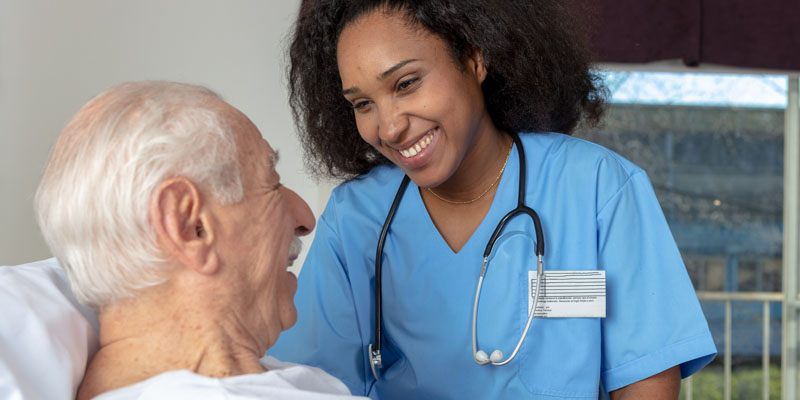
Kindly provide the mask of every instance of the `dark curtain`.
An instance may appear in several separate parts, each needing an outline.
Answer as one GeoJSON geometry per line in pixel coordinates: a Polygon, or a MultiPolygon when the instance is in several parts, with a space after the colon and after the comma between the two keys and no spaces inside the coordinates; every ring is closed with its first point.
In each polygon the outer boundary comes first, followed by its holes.
{"type": "Polygon", "coordinates": [[[710,63],[741,67],[800,71],[800,0],[562,0],[582,28],[597,62],[642,63],[679,58],[688,66],[710,63]]]}

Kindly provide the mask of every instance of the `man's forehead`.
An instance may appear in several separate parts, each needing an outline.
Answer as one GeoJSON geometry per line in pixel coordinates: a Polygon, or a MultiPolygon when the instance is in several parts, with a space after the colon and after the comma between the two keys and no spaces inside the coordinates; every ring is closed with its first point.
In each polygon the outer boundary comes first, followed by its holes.
{"type": "Polygon", "coordinates": [[[250,119],[239,110],[229,106],[233,116],[233,129],[236,134],[239,151],[244,163],[253,162],[264,163],[265,157],[269,167],[274,167],[277,163],[279,157],[276,151],[262,135],[260,131],[250,119]]]}

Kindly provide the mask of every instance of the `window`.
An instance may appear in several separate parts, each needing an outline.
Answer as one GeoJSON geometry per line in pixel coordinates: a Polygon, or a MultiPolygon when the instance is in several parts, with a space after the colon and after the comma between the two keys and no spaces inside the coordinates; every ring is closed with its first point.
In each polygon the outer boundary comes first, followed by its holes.
{"type": "Polygon", "coordinates": [[[731,398],[748,399],[763,397],[763,361],[767,362],[769,397],[780,397],[781,303],[773,300],[781,290],[783,201],[784,115],[787,102],[787,76],[753,75],[625,72],[603,72],[611,97],[604,124],[598,128],[580,129],[574,135],[600,144],[622,155],[647,171],[701,301],[719,352],[714,362],[696,375],[690,389],[684,384],[681,397],[706,398],[723,398],[723,393],[731,398]],[[745,301],[718,296],[746,293],[772,292],[772,301],[754,297],[745,301]],[[764,352],[764,311],[769,311],[768,330],[768,351],[764,352]],[[709,291],[722,293],[705,296],[709,291]],[[726,325],[726,312],[731,320],[726,325]]]}

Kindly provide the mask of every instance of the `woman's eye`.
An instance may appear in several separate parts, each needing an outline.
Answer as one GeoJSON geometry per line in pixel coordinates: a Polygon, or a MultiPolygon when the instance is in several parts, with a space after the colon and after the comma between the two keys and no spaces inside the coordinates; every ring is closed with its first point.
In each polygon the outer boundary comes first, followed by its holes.
{"type": "Polygon", "coordinates": [[[397,87],[397,91],[402,91],[406,90],[419,80],[417,79],[419,78],[410,78],[412,79],[405,80],[399,83],[397,87]]]}
{"type": "Polygon", "coordinates": [[[359,101],[352,104],[355,111],[363,110],[369,103],[368,101],[359,101]]]}

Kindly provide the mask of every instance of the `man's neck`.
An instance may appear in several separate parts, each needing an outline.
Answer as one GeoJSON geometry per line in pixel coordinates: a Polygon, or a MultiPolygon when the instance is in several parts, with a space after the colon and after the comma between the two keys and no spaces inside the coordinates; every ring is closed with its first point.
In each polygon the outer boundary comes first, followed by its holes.
{"type": "Polygon", "coordinates": [[[159,302],[157,307],[148,306],[146,301],[137,298],[136,302],[124,302],[118,306],[107,307],[100,312],[100,348],[88,367],[78,393],[78,399],[91,398],[105,392],[134,384],[164,372],[175,370],[188,370],[201,375],[219,378],[265,371],[259,361],[266,349],[255,342],[234,312],[222,313],[210,308],[191,307],[179,300],[175,301],[159,302]]]}

